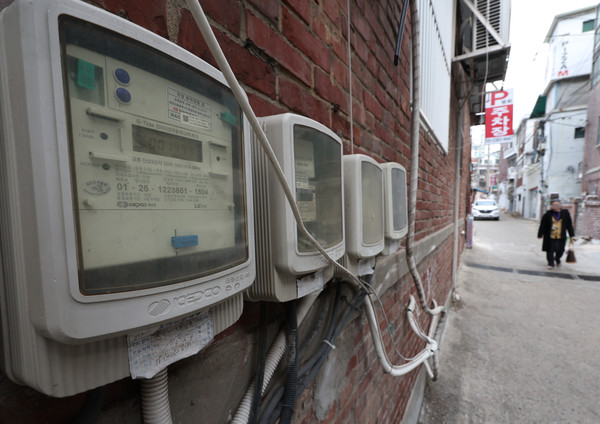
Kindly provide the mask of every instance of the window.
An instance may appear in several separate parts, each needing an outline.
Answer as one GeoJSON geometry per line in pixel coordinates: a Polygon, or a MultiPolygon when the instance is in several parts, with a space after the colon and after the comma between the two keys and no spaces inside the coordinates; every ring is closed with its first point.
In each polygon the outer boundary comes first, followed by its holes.
{"type": "Polygon", "coordinates": [[[420,22],[421,46],[420,64],[421,76],[421,108],[422,120],[445,151],[448,151],[448,140],[450,109],[451,62],[453,31],[453,2],[445,0],[419,0],[418,5],[420,22]]]}
{"type": "Polygon", "coordinates": [[[585,138],[585,127],[576,127],[574,131],[574,138],[585,138]]]}
{"type": "Polygon", "coordinates": [[[587,20],[583,22],[582,27],[582,32],[586,32],[594,30],[595,24],[595,20],[593,19],[589,20],[587,20]]]}

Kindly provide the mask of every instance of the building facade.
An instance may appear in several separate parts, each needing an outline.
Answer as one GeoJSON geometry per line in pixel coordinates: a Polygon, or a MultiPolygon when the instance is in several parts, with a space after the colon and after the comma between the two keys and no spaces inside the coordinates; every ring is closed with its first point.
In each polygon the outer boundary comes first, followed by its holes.
{"type": "Polygon", "coordinates": [[[583,235],[600,239],[600,83],[600,25],[599,21],[600,5],[596,9],[596,16],[594,34],[593,58],[591,82],[587,113],[587,123],[585,137],[584,157],[582,167],[578,172],[577,177],[582,181],[582,194],[583,198],[578,231],[583,235]]]}
{"type": "MultiPolygon", "coordinates": [[[[588,98],[593,103],[593,95],[589,91],[592,53],[594,37],[595,8],[585,8],[556,16],[547,34],[545,41],[550,46],[545,78],[547,82],[545,90],[539,97],[529,119],[522,120],[517,132],[515,149],[517,149],[515,195],[512,210],[527,218],[539,219],[543,211],[547,209],[551,198],[559,198],[565,203],[574,203],[582,196],[582,172],[588,153],[585,147],[586,133],[586,121],[591,122],[588,117],[588,98]]],[[[510,184],[507,178],[506,185],[510,184]]]]}

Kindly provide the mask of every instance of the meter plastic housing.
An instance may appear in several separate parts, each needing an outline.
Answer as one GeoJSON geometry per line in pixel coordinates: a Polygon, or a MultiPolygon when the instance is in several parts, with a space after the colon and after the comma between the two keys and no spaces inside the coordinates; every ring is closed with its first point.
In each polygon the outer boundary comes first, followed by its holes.
{"type": "MultiPolygon", "coordinates": [[[[295,195],[295,199],[305,226],[335,260],[343,256],[345,249],[342,156],[342,143],[340,138],[328,128],[314,120],[295,114],[288,113],[259,118],[271,146],[295,195]]],[[[249,300],[287,301],[301,297],[322,287],[333,276],[334,268],[299,231],[290,207],[273,169],[256,137],[253,140],[253,176],[255,207],[255,222],[257,246],[257,279],[246,295],[249,300]]]]}
{"type": "Polygon", "coordinates": [[[249,133],[249,125],[221,73],[180,47],[132,23],[80,1],[66,0],[16,1],[0,14],[0,80],[1,102],[0,185],[1,298],[4,368],[11,379],[54,396],[67,396],[128,376],[126,334],[211,309],[215,334],[235,322],[243,309],[243,291],[251,285],[255,276],[249,133]]]}
{"type": "Polygon", "coordinates": [[[346,256],[345,263],[350,270],[361,275],[365,274],[359,269],[359,265],[370,263],[374,264],[373,258],[381,252],[384,246],[384,211],[383,171],[381,167],[374,159],[362,154],[345,155],[343,159],[344,173],[344,183],[346,234],[346,256]]]}
{"type": "Polygon", "coordinates": [[[392,162],[381,164],[383,170],[384,186],[384,205],[385,243],[383,251],[383,255],[389,255],[395,252],[399,247],[399,240],[407,234],[408,230],[407,195],[406,169],[398,163],[392,162]]]}

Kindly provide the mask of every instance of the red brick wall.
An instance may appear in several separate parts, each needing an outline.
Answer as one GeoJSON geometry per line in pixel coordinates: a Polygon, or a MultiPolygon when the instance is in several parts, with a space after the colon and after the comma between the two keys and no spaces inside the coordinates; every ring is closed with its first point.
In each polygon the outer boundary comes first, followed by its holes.
{"type": "Polygon", "coordinates": [[[584,207],[581,213],[577,231],[579,236],[588,236],[596,239],[600,239],[600,201],[596,200],[585,200],[580,204],[584,207]]]}
{"type": "MultiPolygon", "coordinates": [[[[346,0],[302,1],[266,0],[202,0],[202,4],[234,72],[244,87],[258,116],[290,111],[313,118],[335,131],[344,141],[344,151],[368,154],[380,162],[395,161],[410,170],[410,132],[409,52],[411,25],[409,12],[398,68],[393,66],[394,47],[403,0],[351,0],[352,75],[348,70],[347,35],[346,24],[346,0]],[[348,97],[351,80],[353,93],[352,106],[354,122],[350,123],[348,97]],[[354,147],[350,142],[351,124],[354,132],[354,147]]],[[[246,303],[241,320],[216,338],[215,342],[194,357],[179,362],[169,369],[172,411],[176,421],[191,422],[194,416],[204,422],[225,422],[231,418],[254,371],[257,352],[258,303],[246,303]]],[[[389,423],[401,420],[417,375],[416,371],[404,377],[393,378],[383,373],[377,361],[366,319],[362,316],[352,322],[342,336],[352,341],[334,376],[343,383],[337,388],[335,401],[321,423],[389,423]]],[[[454,66],[448,154],[421,128],[419,184],[416,220],[416,241],[421,240],[453,224],[456,155],[461,154],[460,218],[464,220],[467,211],[470,153],[469,122],[457,122],[461,93],[458,86],[468,77],[454,66]],[[459,151],[456,139],[458,126],[462,127],[465,142],[459,151]]],[[[95,0],[95,4],[168,38],[212,64],[213,59],[188,10],[179,10],[174,1],[122,0],[95,0]]],[[[412,281],[406,275],[382,295],[387,316],[393,324],[395,342],[404,356],[410,357],[423,348],[423,342],[414,336],[408,326],[405,309],[410,295],[415,293],[412,281]]],[[[58,410],[62,417],[47,422],[61,422],[76,413],[81,403],[81,396],[71,403],[52,400],[4,380],[0,384],[12,401],[9,407],[5,396],[0,402],[12,411],[21,411],[12,422],[28,422],[50,409],[58,410]]],[[[448,298],[452,283],[453,239],[449,237],[418,265],[426,291],[442,305],[448,298]]],[[[140,422],[137,383],[126,380],[109,386],[103,422],[140,422]]],[[[316,423],[314,383],[302,395],[296,404],[294,423],[316,423]]],[[[271,307],[271,337],[283,320],[281,311],[277,305],[271,307]]],[[[389,333],[383,331],[390,357],[395,364],[403,360],[393,353],[389,333]]],[[[420,314],[421,326],[428,328],[429,316],[420,314]]],[[[461,253],[465,243],[461,237],[459,248],[461,253]]]]}
{"type": "Polygon", "coordinates": [[[583,167],[582,191],[592,195],[600,196],[600,171],[597,170],[600,167],[600,145],[598,142],[599,138],[600,108],[600,84],[596,84],[592,89],[589,96],[588,105],[587,116],[586,137],[584,150],[583,167]],[[596,171],[589,174],[586,173],[595,169],[596,171]]]}

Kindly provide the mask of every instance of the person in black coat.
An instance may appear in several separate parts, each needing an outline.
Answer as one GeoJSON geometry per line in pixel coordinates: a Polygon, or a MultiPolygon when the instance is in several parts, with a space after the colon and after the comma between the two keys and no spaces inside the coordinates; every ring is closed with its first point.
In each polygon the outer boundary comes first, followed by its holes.
{"type": "Polygon", "coordinates": [[[567,231],[572,239],[574,236],[574,232],[571,217],[569,211],[561,208],[561,203],[558,199],[551,202],[551,209],[544,214],[541,220],[538,232],[538,238],[543,238],[542,250],[546,252],[548,264],[548,269],[553,269],[554,265],[560,266],[561,262],[561,257],[564,252],[566,243],[567,231]]]}

